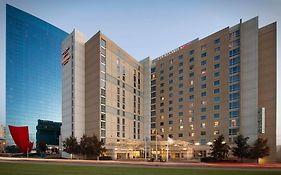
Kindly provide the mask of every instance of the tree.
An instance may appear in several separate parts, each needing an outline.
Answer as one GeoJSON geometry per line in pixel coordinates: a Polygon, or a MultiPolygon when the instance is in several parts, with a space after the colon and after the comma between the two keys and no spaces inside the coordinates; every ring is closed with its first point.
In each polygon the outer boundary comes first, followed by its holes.
{"type": "Polygon", "coordinates": [[[217,160],[223,160],[227,158],[228,156],[229,151],[230,147],[229,146],[224,140],[224,136],[223,135],[219,135],[217,139],[216,138],[211,146],[210,144],[211,150],[211,156],[217,160]]]}
{"type": "Polygon", "coordinates": [[[250,150],[250,152],[251,158],[257,159],[256,160],[258,164],[259,162],[259,158],[262,158],[269,155],[269,147],[267,145],[267,139],[259,138],[255,141],[255,142],[253,146],[250,150]]]}
{"type": "Polygon", "coordinates": [[[71,158],[72,160],[72,155],[75,154],[79,154],[80,150],[79,144],[78,143],[76,137],[71,136],[67,138],[66,138],[64,142],[63,140],[63,145],[65,149],[66,152],[70,154],[71,154],[71,158]]]}
{"type": "Polygon", "coordinates": [[[81,154],[87,157],[88,158],[96,158],[102,154],[105,150],[105,148],[103,146],[102,142],[98,140],[98,138],[94,135],[91,137],[84,135],[81,138],[80,144],[81,154]]]}
{"type": "Polygon", "coordinates": [[[5,148],[5,152],[8,153],[20,153],[20,152],[19,148],[15,145],[10,145],[12,146],[6,146],[5,148]]]}
{"type": "Polygon", "coordinates": [[[250,147],[247,142],[249,138],[250,137],[244,137],[243,135],[239,134],[234,140],[234,141],[236,145],[237,146],[232,148],[233,155],[237,157],[242,161],[243,161],[243,158],[249,157],[249,152],[250,147]]]}
{"type": "Polygon", "coordinates": [[[47,151],[47,146],[45,142],[43,141],[41,141],[38,146],[38,149],[40,153],[40,157],[43,158],[45,155],[46,149],[47,151]]]}

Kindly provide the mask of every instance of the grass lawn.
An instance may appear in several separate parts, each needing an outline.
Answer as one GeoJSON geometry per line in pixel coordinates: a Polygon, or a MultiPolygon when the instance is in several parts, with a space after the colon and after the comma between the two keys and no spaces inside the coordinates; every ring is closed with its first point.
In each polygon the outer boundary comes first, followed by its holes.
{"type": "Polygon", "coordinates": [[[191,175],[266,175],[264,174],[273,175],[280,175],[281,171],[271,171],[269,170],[265,172],[265,170],[221,170],[201,169],[165,168],[143,168],[137,167],[139,168],[129,167],[106,167],[96,166],[74,165],[61,165],[39,164],[27,164],[21,163],[23,164],[13,163],[0,163],[0,175],[65,175],[63,174],[70,175],[185,175],[183,174],[191,175]]]}

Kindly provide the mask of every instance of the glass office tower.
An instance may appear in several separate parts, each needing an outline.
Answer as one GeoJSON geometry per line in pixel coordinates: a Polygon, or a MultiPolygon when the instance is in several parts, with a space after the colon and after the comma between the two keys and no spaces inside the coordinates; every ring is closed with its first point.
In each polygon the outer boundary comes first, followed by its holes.
{"type": "MultiPolygon", "coordinates": [[[[29,130],[30,140],[35,143],[36,139],[36,127],[38,119],[56,121],[61,121],[61,88],[61,82],[62,78],[61,73],[61,42],[68,34],[60,29],[36,17],[9,5],[6,5],[6,126],[11,125],[28,126],[29,130]]],[[[7,129],[7,144],[14,144],[10,134],[7,129]]]]}

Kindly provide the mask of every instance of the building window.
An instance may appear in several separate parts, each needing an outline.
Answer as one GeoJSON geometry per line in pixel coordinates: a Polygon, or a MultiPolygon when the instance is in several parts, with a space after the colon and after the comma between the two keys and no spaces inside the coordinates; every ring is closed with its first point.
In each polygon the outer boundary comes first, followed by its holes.
{"type": "Polygon", "coordinates": [[[194,83],[193,79],[192,81],[191,79],[189,82],[189,85],[193,85],[194,83]]]}
{"type": "Polygon", "coordinates": [[[203,112],[206,112],[206,108],[205,107],[200,109],[202,113],[203,112]]]}
{"type": "Polygon", "coordinates": [[[215,128],[219,126],[219,121],[215,121],[214,124],[214,126],[215,128]]]}
{"type": "Polygon", "coordinates": [[[204,89],[208,86],[206,84],[202,84],[201,87],[201,89],[204,89]]]}
{"type": "Polygon", "coordinates": [[[203,58],[207,56],[207,53],[205,52],[201,54],[201,58],[203,58]]]}
{"type": "Polygon", "coordinates": [[[214,56],[213,60],[215,61],[219,61],[220,59],[220,55],[216,55],[218,56],[214,56]]]}
{"type": "Polygon", "coordinates": [[[235,49],[229,51],[229,57],[232,57],[237,55],[240,54],[240,48],[239,47],[235,49]]]}
{"type": "Polygon", "coordinates": [[[201,97],[205,97],[207,94],[207,92],[202,92],[201,95],[201,97]]]}
{"type": "Polygon", "coordinates": [[[189,98],[189,100],[193,100],[194,99],[194,95],[190,95],[189,98]]]}
{"type": "Polygon", "coordinates": [[[179,74],[182,74],[183,72],[183,70],[181,68],[179,71],[179,74]]]}
{"type": "Polygon", "coordinates": [[[215,72],[214,75],[214,77],[219,77],[220,76],[220,72],[215,72]]]}
{"type": "Polygon", "coordinates": [[[220,117],[218,113],[215,113],[213,116],[214,119],[219,119],[219,117],[220,117]]]}
{"type": "Polygon", "coordinates": [[[179,61],[182,61],[183,59],[183,55],[180,55],[179,57],[179,61]]]}
{"type": "Polygon", "coordinates": [[[220,44],[220,38],[218,38],[214,40],[214,44],[220,44]]]}
{"type": "Polygon", "coordinates": [[[201,69],[201,73],[202,75],[206,73],[206,68],[202,68],[204,69],[201,69]]]}
{"type": "Polygon", "coordinates": [[[106,47],[106,41],[103,39],[101,39],[101,47],[102,45],[105,49],[106,47]]]}
{"type": "Polygon", "coordinates": [[[179,76],[179,81],[182,81],[183,80],[183,76],[181,76],[180,78],[179,76]]]}
{"type": "Polygon", "coordinates": [[[201,118],[201,120],[206,120],[207,118],[207,116],[206,115],[202,115],[201,118]]]}
{"type": "Polygon", "coordinates": [[[194,76],[194,72],[192,72],[189,74],[189,78],[195,77],[194,76]]]}
{"type": "Polygon", "coordinates": [[[240,84],[238,83],[236,84],[230,85],[229,88],[230,93],[231,92],[240,90],[240,84]]]}
{"type": "Polygon", "coordinates": [[[201,76],[201,81],[205,81],[207,78],[207,76],[203,76],[202,78],[201,76]]]}
{"type": "Polygon", "coordinates": [[[169,69],[170,71],[173,70],[173,66],[170,66],[169,69]]]}
{"type": "Polygon", "coordinates": [[[193,55],[195,52],[195,50],[190,50],[189,53],[189,55],[193,55]]]}
{"type": "Polygon", "coordinates": [[[215,52],[219,52],[220,51],[220,47],[216,47],[214,50],[215,52]]]}
{"type": "Polygon", "coordinates": [[[240,63],[240,57],[236,57],[229,60],[229,66],[232,66],[240,63]]]}
{"type": "Polygon", "coordinates": [[[214,97],[213,100],[213,102],[217,103],[220,102],[220,97],[214,97]]]}
{"type": "Polygon", "coordinates": [[[240,75],[238,74],[236,75],[232,75],[234,76],[229,77],[229,81],[230,83],[234,83],[240,81],[240,75]]]}
{"type": "Polygon", "coordinates": [[[202,66],[207,64],[207,60],[203,60],[205,61],[201,61],[201,64],[202,66]]]}
{"type": "Polygon", "coordinates": [[[189,92],[194,92],[194,87],[190,87],[192,88],[189,88],[189,92]]]}
{"type": "Polygon", "coordinates": [[[201,135],[204,135],[202,136],[206,135],[206,131],[201,131],[201,135]]]}
{"type": "Polygon", "coordinates": [[[220,80],[216,80],[215,82],[214,80],[214,86],[216,86],[220,85],[220,80]]]}
{"type": "Polygon", "coordinates": [[[206,123],[201,123],[201,128],[206,128],[206,123]]]}
{"type": "Polygon", "coordinates": [[[239,117],[239,110],[237,110],[229,112],[230,119],[231,118],[239,117]]]}
{"type": "Polygon", "coordinates": [[[238,92],[230,94],[229,95],[229,100],[235,100],[240,98],[240,93],[238,92]]]}
{"type": "Polygon", "coordinates": [[[219,135],[219,130],[214,130],[214,135],[219,135]]]}
{"type": "Polygon", "coordinates": [[[231,74],[234,74],[240,72],[240,66],[234,66],[236,67],[231,67],[229,70],[230,75],[231,74]]]}
{"type": "Polygon", "coordinates": [[[220,68],[220,64],[215,64],[214,67],[214,69],[216,69],[220,68]]]}
{"type": "Polygon", "coordinates": [[[220,105],[216,105],[212,108],[215,110],[219,110],[220,109],[220,105]]]}
{"type": "Polygon", "coordinates": [[[220,93],[220,89],[218,88],[216,89],[214,89],[214,94],[219,94],[220,93]]]}
{"type": "Polygon", "coordinates": [[[189,59],[189,63],[193,63],[195,60],[195,58],[193,57],[189,59]]]}
{"type": "Polygon", "coordinates": [[[236,109],[240,107],[239,101],[234,101],[236,102],[230,102],[229,105],[229,109],[236,109]]]}
{"type": "Polygon", "coordinates": [[[179,88],[183,88],[183,84],[179,84],[178,86],[179,88]]]}
{"type": "Polygon", "coordinates": [[[194,65],[190,65],[192,66],[189,66],[189,70],[193,70],[194,69],[194,65]]]}

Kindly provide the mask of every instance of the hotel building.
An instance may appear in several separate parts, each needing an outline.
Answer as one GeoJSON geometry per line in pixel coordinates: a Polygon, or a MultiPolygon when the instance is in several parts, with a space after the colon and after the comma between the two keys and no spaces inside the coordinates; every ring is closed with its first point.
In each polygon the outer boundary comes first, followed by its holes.
{"type": "Polygon", "coordinates": [[[232,27],[227,27],[202,39],[196,39],[164,55],[154,59],[147,58],[139,62],[114,43],[100,32],[87,41],[80,33],[74,30],[65,40],[62,45],[63,85],[63,108],[62,139],[72,135],[79,138],[84,134],[90,135],[95,134],[104,142],[109,154],[115,159],[134,158],[149,156],[166,158],[166,147],[168,136],[175,141],[169,145],[169,157],[173,159],[189,159],[202,157],[207,155],[210,143],[219,135],[223,134],[226,142],[232,144],[234,138],[240,133],[250,138],[249,142],[252,143],[259,137],[267,138],[270,149],[269,161],[275,159],[276,147],[276,22],[261,28],[258,27],[258,18],[256,17],[248,21],[240,23],[232,27]]]}
{"type": "Polygon", "coordinates": [[[150,67],[145,64],[149,64],[149,60],[141,62],[137,61],[103,34],[99,32],[86,42],[82,34],[75,30],[64,41],[62,45],[63,87],[63,95],[62,140],[72,135],[80,139],[83,134],[90,136],[94,134],[105,144],[109,154],[113,156],[115,159],[140,157],[144,155],[143,142],[144,138],[150,137],[149,120],[150,111],[143,112],[146,104],[146,109],[150,109],[150,97],[144,99],[144,91],[148,92],[150,89],[150,79],[143,76],[150,77],[150,67]]]}

